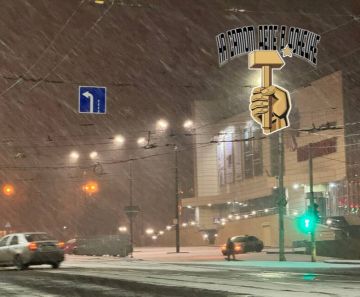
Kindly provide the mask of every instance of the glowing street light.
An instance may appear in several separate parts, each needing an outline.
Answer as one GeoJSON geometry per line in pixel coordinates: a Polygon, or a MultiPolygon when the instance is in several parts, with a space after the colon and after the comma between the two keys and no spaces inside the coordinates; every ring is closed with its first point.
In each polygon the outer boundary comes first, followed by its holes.
{"type": "Polygon", "coordinates": [[[186,120],[183,125],[183,126],[185,129],[189,129],[193,128],[194,124],[192,120],[186,120]]]}
{"type": "Polygon", "coordinates": [[[137,139],[137,144],[140,146],[145,146],[147,141],[146,142],[146,138],[145,137],[141,137],[137,139]]]}
{"type": "Polygon", "coordinates": [[[145,232],[147,235],[151,235],[154,234],[154,230],[155,229],[149,228],[145,230],[145,232]]]}
{"type": "Polygon", "coordinates": [[[123,233],[127,232],[127,227],[125,226],[121,226],[118,228],[119,232],[123,233]]]}
{"type": "Polygon", "coordinates": [[[166,225],[166,230],[170,231],[172,228],[169,224],[167,227],[166,225]]]}
{"type": "Polygon", "coordinates": [[[96,151],[92,151],[89,155],[91,159],[96,159],[98,157],[98,153],[96,151]]]}
{"type": "Polygon", "coordinates": [[[168,123],[166,120],[162,119],[161,119],[157,121],[156,125],[156,129],[159,130],[163,131],[167,129],[169,124],[168,123]]]}
{"type": "Polygon", "coordinates": [[[2,190],[3,190],[3,194],[9,197],[13,195],[14,195],[15,191],[15,189],[13,185],[11,184],[4,184],[2,190]]]}
{"type": "Polygon", "coordinates": [[[125,138],[121,135],[116,135],[114,138],[114,143],[118,145],[122,145],[125,141],[125,138]]]}
{"type": "Polygon", "coordinates": [[[163,235],[164,233],[163,229],[162,231],[161,229],[159,232],[159,235],[163,235]]]}
{"type": "Polygon", "coordinates": [[[152,238],[153,240],[157,240],[158,236],[157,235],[153,235],[152,238]]]}
{"type": "Polygon", "coordinates": [[[72,161],[76,161],[78,160],[80,155],[79,154],[77,151],[72,151],[69,156],[72,161]]]}

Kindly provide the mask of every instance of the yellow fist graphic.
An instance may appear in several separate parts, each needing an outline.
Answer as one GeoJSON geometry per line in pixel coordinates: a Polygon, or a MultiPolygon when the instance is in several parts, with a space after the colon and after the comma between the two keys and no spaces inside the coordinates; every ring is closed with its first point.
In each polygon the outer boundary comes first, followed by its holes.
{"type": "Polygon", "coordinates": [[[261,125],[263,129],[265,134],[269,134],[278,130],[284,128],[288,126],[288,115],[290,108],[289,97],[287,91],[276,86],[270,86],[268,87],[260,87],[253,89],[251,97],[250,107],[251,113],[252,118],[261,125]],[[262,125],[266,121],[271,121],[267,128],[262,125]]]}

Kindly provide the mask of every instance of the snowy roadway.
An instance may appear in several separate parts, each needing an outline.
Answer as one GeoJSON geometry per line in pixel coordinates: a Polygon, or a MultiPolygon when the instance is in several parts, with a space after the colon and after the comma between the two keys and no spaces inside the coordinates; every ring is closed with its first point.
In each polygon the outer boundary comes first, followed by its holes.
{"type": "Polygon", "coordinates": [[[298,255],[287,255],[288,263],[274,261],[278,255],[268,255],[264,253],[255,253],[237,256],[238,261],[227,262],[218,254],[218,248],[198,247],[184,249],[182,254],[173,254],[173,248],[139,248],[134,254],[134,259],[107,257],[68,256],[61,269],[55,271],[45,266],[32,268],[26,271],[17,271],[9,268],[0,270],[0,296],[39,296],[43,297],[60,296],[199,296],[299,296],[360,296],[360,264],[331,264],[322,262],[312,263],[308,262],[308,256],[298,255]]]}

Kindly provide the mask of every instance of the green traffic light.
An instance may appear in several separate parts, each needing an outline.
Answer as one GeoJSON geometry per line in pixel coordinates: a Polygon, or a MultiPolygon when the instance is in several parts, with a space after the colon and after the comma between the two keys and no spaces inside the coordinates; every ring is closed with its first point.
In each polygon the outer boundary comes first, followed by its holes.
{"type": "Polygon", "coordinates": [[[297,218],[297,224],[298,230],[305,233],[309,233],[314,231],[316,227],[316,221],[315,217],[307,213],[297,218]]]}

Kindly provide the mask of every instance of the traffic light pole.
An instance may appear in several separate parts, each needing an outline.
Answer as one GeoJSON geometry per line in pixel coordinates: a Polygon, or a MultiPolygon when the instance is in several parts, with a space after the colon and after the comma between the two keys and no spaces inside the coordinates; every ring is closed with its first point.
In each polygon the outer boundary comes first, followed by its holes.
{"type": "Polygon", "coordinates": [[[180,236],[179,219],[180,215],[179,214],[179,191],[178,186],[179,188],[178,175],[178,151],[176,146],[174,147],[175,157],[175,209],[175,220],[176,246],[176,253],[180,253],[180,236]]]}
{"type": "Polygon", "coordinates": [[[284,224],[284,208],[286,204],[286,201],[284,187],[284,150],[283,137],[283,133],[281,130],[279,133],[279,157],[280,155],[279,162],[279,195],[278,199],[279,219],[279,261],[286,261],[285,255],[284,224]]]}
{"type": "MultiPolygon", "coordinates": [[[[312,149],[311,142],[309,145],[309,178],[310,206],[311,216],[312,216],[315,221],[314,195],[313,188],[313,166],[312,149]]],[[[315,228],[313,228],[310,233],[311,247],[311,260],[312,262],[316,262],[316,249],[315,232],[315,228]]]]}

